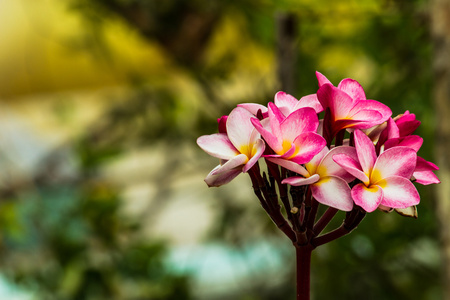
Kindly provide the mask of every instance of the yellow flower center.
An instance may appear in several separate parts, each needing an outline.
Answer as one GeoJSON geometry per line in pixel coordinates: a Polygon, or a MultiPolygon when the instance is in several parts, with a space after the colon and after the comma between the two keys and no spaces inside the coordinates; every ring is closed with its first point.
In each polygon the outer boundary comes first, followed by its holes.
{"type": "Polygon", "coordinates": [[[257,151],[256,146],[255,148],[253,144],[249,145],[244,145],[239,148],[239,151],[241,154],[245,154],[249,159],[255,155],[257,151]]]}

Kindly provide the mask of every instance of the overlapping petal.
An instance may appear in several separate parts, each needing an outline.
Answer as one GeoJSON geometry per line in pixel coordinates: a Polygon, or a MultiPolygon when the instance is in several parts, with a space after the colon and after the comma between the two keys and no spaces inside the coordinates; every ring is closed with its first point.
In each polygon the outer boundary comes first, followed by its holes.
{"type": "Polygon", "coordinates": [[[260,121],[254,117],[251,121],[253,125],[262,136],[271,149],[276,153],[267,155],[265,157],[279,157],[291,160],[301,164],[309,161],[315,155],[320,152],[325,145],[325,141],[322,136],[315,133],[319,124],[317,116],[313,108],[307,107],[295,111],[285,118],[279,109],[275,104],[269,102],[268,119],[260,121]]]}
{"type": "Polygon", "coordinates": [[[284,140],[294,141],[296,137],[305,132],[316,132],[318,125],[319,125],[317,115],[313,109],[308,107],[297,110],[289,115],[286,119],[281,122],[280,127],[282,134],[284,140]]]}
{"type": "Polygon", "coordinates": [[[316,77],[318,81],[319,87],[320,87],[325,84],[331,84],[331,83],[324,75],[317,71],[316,72],[316,77]]]}
{"type": "Polygon", "coordinates": [[[419,136],[415,135],[411,135],[409,136],[401,137],[388,139],[384,145],[384,149],[386,150],[393,147],[398,146],[404,146],[412,149],[416,152],[418,152],[421,147],[423,143],[423,139],[419,136]]]}
{"type": "Polygon", "coordinates": [[[332,149],[324,155],[320,162],[320,164],[316,170],[316,173],[322,176],[336,176],[341,178],[347,182],[353,181],[354,176],[349,173],[343,168],[336,163],[333,159],[334,155],[343,154],[347,155],[349,157],[356,159],[357,155],[354,147],[346,146],[340,146],[332,149]]]}
{"type": "Polygon", "coordinates": [[[258,139],[253,145],[252,154],[251,158],[247,162],[242,170],[242,172],[247,172],[250,168],[254,166],[254,165],[263,154],[265,149],[265,144],[263,140],[262,139],[258,139]]]}
{"type": "Polygon", "coordinates": [[[410,179],[414,171],[416,164],[417,156],[415,151],[411,148],[398,146],[398,147],[391,148],[382,153],[378,158],[374,166],[373,171],[370,178],[374,184],[378,184],[377,182],[385,178],[393,176],[400,176],[405,178],[410,179]]]}
{"type": "Polygon", "coordinates": [[[230,114],[228,118],[226,123],[227,133],[228,137],[231,142],[239,151],[240,146],[251,144],[257,141],[255,140],[250,140],[257,138],[259,137],[252,134],[254,127],[251,121],[250,121],[253,116],[249,111],[245,109],[240,107],[236,107],[230,114]]]}
{"type": "Polygon", "coordinates": [[[217,187],[222,185],[228,183],[242,172],[242,167],[248,160],[247,155],[241,154],[236,156],[222,165],[220,165],[215,168],[209,173],[205,179],[205,181],[209,187],[217,187]]]}
{"type": "Polygon", "coordinates": [[[262,113],[267,115],[268,109],[268,108],[260,104],[252,103],[242,103],[237,105],[239,107],[241,107],[247,110],[255,116],[257,115],[259,109],[262,113]]]}
{"type": "Polygon", "coordinates": [[[294,108],[294,111],[301,108],[306,107],[310,107],[314,109],[316,113],[319,113],[323,111],[323,108],[318,99],[316,94],[309,94],[311,95],[302,96],[304,97],[300,98],[298,102],[294,108]]]}
{"type": "Polygon", "coordinates": [[[361,164],[362,170],[368,177],[371,172],[373,167],[377,159],[376,153],[375,152],[375,148],[372,142],[369,137],[365,135],[366,134],[361,131],[357,129],[354,133],[354,138],[356,150],[359,162],[361,164]]]}
{"type": "Polygon", "coordinates": [[[330,84],[323,84],[319,89],[317,93],[317,97],[323,108],[330,108],[334,120],[343,119],[347,117],[349,112],[355,104],[353,99],[349,95],[337,88],[330,84]]]}
{"type": "Polygon", "coordinates": [[[287,178],[282,181],[283,184],[289,184],[295,186],[310,185],[315,183],[319,181],[320,180],[320,176],[316,174],[314,174],[311,176],[306,178],[295,176],[287,178]]]}
{"type": "Polygon", "coordinates": [[[236,168],[240,167],[242,173],[242,166],[248,162],[248,157],[244,154],[239,154],[226,162],[218,168],[217,168],[210,173],[212,175],[217,175],[230,170],[236,168]]]}
{"type": "Polygon", "coordinates": [[[351,193],[353,199],[355,203],[363,208],[367,212],[372,212],[377,209],[377,208],[383,199],[383,190],[380,186],[374,185],[368,187],[361,183],[359,183],[352,188],[351,193]]]}
{"type": "Polygon", "coordinates": [[[330,108],[331,120],[331,130],[327,139],[330,139],[341,130],[347,128],[362,129],[366,129],[383,123],[391,116],[392,112],[386,105],[374,100],[367,100],[363,89],[357,81],[350,79],[346,79],[342,80],[338,87],[333,86],[321,73],[316,74],[318,77],[320,89],[317,92],[317,97],[324,110],[330,108]]]}
{"type": "Polygon", "coordinates": [[[323,147],[321,151],[317,154],[308,162],[304,164],[305,167],[311,175],[317,173],[317,169],[320,164],[322,160],[329,152],[329,150],[327,146],[323,147]]]}
{"type": "Polygon", "coordinates": [[[281,91],[276,93],[274,101],[275,104],[280,110],[285,117],[289,116],[292,113],[299,109],[307,107],[314,109],[315,113],[320,113],[323,109],[315,94],[308,95],[303,97],[298,100],[291,95],[281,91]]]}
{"type": "Polygon", "coordinates": [[[282,91],[280,91],[275,94],[274,101],[275,105],[279,108],[283,115],[287,117],[291,112],[293,112],[294,108],[298,103],[299,101],[294,97],[293,96],[282,91]]]}
{"type": "Polygon", "coordinates": [[[369,178],[362,170],[360,163],[356,160],[349,156],[345,154],[336,154],[338,155],[333,155],[333,159],[337,164],[343,168],[349,173],[360,180],[365,183],[369,183],[369,178]]]}
{"type": "Polygon", "coordinates": [[[222,171],[224,170],[218,171],[221,167],[220,165],[219,165],[210,172],[204,180],[209,187],[218,187],[220,186],[228,183],[236,177],[242,172],[240,168],[236,168],[228,170],[222,171]]]}
{"type": "Polygon", "coordinates": [[[292,160],[300,164],[308,163],[315,155],[321,151],[323,147],[325,147],[326,143],[322,136],[312,132],[301,133],[294,141],[294,144],[296,149],[296,153],[292,156],[288,157],[292,160]]]}
{"type": "Polygon", "coordinates": [[[416,120],[416,118],[415,114],[411,114],[408,110],[404,114],[394,118],[396,124],[399,129],[399,135],[402,136],[406,136],[411,134],[420,126],[421,122],[418,120],[416,120]]]}
{"type": "Polygon", "coordinates": [[[225,133],[225,134],[227,133],[226,126],[226,122],[228,118],[229,117],[225,115],[217,119],[218,123],[218,129],[219,133],[225,133]]]}
{"type": "Polygon", "coordinates": [[[340,177],[334,176],[328,176],[322,178],[317,182],[311,186],[312,195],[318,202],[343,211],[348,211],[352,210],[353,206],[353,200],[351,196],[351,190],[346,181],[340,177]]]}
{"type": "Polygon", "coordinates": [[[337,88],[348,94],[351,98],[358,100],[365,100],[366,98],[365,93],[361,85],[355,80],[349,78],[345,78],[347,79],[343,79],[338,85],[337,88]]]}
{"type": "Polygon", "coordinates": [[[268,157],[267,159],[272,162],[281,166],[287,169],[297,173],[305,177],[309,177],[311,173],[310,173],[301,165],[291,161],[279,158],[268,157]]]}
{"type": "Polygon", "coordinates": [[[391,176],[386,178],[385,178],[377,183],[383,190],[383,199],[381,203],[382,204],[388,207],[395,208],[406,208],[411,206],[416,205],[420,202],[420,198],[419,194],[417,190],[410,180],[406,178],[398,176],[391,176]]]}
{"type": "MultiPolygon", "coordinates": [[[[372,100],[364,100],[357,98],[353,98],[359,100],[352,108],[349,113],[350,116],[355,116],[360,111],[373,111],[377,112],[380,116],[369,116],[365,120],[368,122],[372,120],[373,122],[377,122],[381,123],[389,119],[392,114],[392,112],[390,108],[384,104],[378,101],[372,100]]],[[[356,117],[353,118],[357,119],[356,117]]]]}
{"type": "Polygon", "coordinates": [[[416,182],[423,185],[435,184],[440,183],[440,182],[439,178],[432,172],[439,169],[436,165],[431,162],[427,161],[421,157],[417,157],[417,161],[415,170],[414,171],[413,176],[416,182]]]}
{"type": "Polygon", "coordinates": [[[239,154],[239,152],[230,141],[227,136],[228,135],[221,133],[216,134],[200,136],[197,140],[197,144],[206,152],[211,156],[226,160],[229,160],[239,154]]]}

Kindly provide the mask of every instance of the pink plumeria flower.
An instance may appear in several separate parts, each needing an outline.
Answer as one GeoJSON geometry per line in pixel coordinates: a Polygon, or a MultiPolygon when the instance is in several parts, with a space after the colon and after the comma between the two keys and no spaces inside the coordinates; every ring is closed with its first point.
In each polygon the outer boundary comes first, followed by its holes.
{"type": "Polygon", "coordinates": [[[436,184],[440,183],[440,182],[439,178],[435,175],[433,171],[439,170],[438,166],[431,162],[427,161],[421,157],[418,156],[417,159],[416,167],[413,174],[413,180],[418,183],[423,185],[436,184]]]}
{"type": "Polygon", "coordinates": [[[401,137],[405,136],[410,135],[420,126],[421,122],[417,120],[415,114],[411,114],[408,110],[404,114],[396,116],[394,120],[399,130],[399,136],[401,137]]]}
{"type": "Polygon", "coordinates": [[[219,133],[201,136],[197,140],[197,144],[206,152],[212,156],[219,158],[222,163],[212,170],[204,180],[209,186],[219,186],[229,182],[242,172],[246,172],[254,165],[264,152],[265,148],[265,144],[251,122],[251,120],[254,116],[244,108],[236,107],[226,119],[226,133],[219,133]]]}
{"type": "MultiPolygon", "coordinates": [[[[282,91],[280,91],[275,94],[274,101],[275,105],[278,107],[282,114],[286,117],[293,112],[301,108],[310,107],[314,109],[316,113],[320,113],[324,110],[314,94],[305,96],[298,100],[293,96],[282,91]]],[[[260,109],[264,117],[268,117],[268,108],[260,104],[250,103],[244,103],[242,104],[238,104],[238,107],[244,107],[253,114],[256,115],[260,109]]]]}
{"type": "Polygon", "coordinates": [[[304,167],[294,162],[277,158],[269,158],[269,160],[287,169],[295,172],[302,176],[288,177],[281,182],[284,184],[289,184],[294,186],[309,185],[313,196],[318,202],[343,211],[350,211],[353,207],[353,200],[351,196],[351,190],[348,183],[354,180],[354,177],[332,160],[333,156],[337,154],[345,154],[357,160],[355,147],[345,146],[338,146],[329,151],[327,147],[324,147],[321,152],[314,157],[310,162],[306,163],[304,167]]]}
{"type": "Polygon", "coordinates": [[[383,129],[379,134],[377,141],[378,141],[377,146],[377,151],[379,151],[379,148],[389,139],[403,137],[411,135],[418,128],[421,123],[419,120],[416,120],[416,116],[407,111],[403,114],[399,115],[394,118],[389,118],[386,124],[383,129]]]}
{"type": "Polygon", "coordinates": [[[405,208],[416,205],[420,202],[420,197],[415,187],[410,180],[416,165],[417,156],[415,151],[408,147],[399,146],[391,148],[381,153],[379,157],[376,156],[375,148],[371,140],[359,129],[354,132],[355,145],[358,161],[351,157],[345,154],[334,155],[333,160],[342,167],[357,178],[362,181],[353,187],[351,193],[354,202],[368,212],[372,212],[381,205],[392,208],[405,208]]]}
{"type": "Polygon", "coordinates": [[[320,87],[317,93],[318,100],[324,109],[329,108],[331,116],[331,135],[333,136],[342,129],[348,128],[359,129],[367,129],[385,122],[392,114],[391,110],[386,105],[374,100],[367,100],[363,89],[357,81],[349,78],[342,80],[337,87],[333,86],[326,77],[318,72],[316,72],[320,87]]]}
{"type": "Polygon", "coordinates": [[[219,133],[225,133],[226,135],[227,131],[226,128],[226,124],[228,117],[229,116],[225,115],[217,119],[218,123],[218,129],[219,133]]]}
{"type": "MultiPolygon", "coordinates": [[[[427,161],[423,158],[419,156],[417,156],[416,166],[412,175],[412,179],[416,182],[423,185],[435,184],[440,183],[439,178],[433,172],[439,169],[434,163],[427,161]]],[[[383,146],[384,150],[389,149],[393,147],[402,146],[408,147],[412,149],[417,153],[422,145],[423,140],[420,136],[414,135],[410,135],[408,136],[388,139],[383,146]]]]}
{"type": "MultiPolygon", "coordinates": [[[[414,114],[410,114],[408,111],[400,117],[388,120],[386,130],[381,134],[376,147],[377,152],[380,152],[396,146],[405,146],[413,149],[417,153],[422,146],[423,140],[420,136],[415,135],[411,135],[417,128],[420,124],[420,121],[416,120],[414,114]]],[[[416,168],[413,173],[413,179],[418,183],[423,185],[436,184],[441,182],[433,172],[439,169],[436,165],[431,162],[427,161],[421,157],[417,156],[416,168]]]]}
{"type": "Polygon", "coordinates": [[[286,117],[293,112],[301,108],[310,107],[314,109],[317,114],[323,111],[322,106],[315,95],[316,94],[308,95],[303,97],[298,100],[291,95],[281,91],[276,93],[274,101],[275,105],[279,108],[282,114],[286,117]]]}
{"type": "Polygon", "coordinates": [[[305,163],[309,161],[322,150],[326,143],[322,136],[316,133],[319,123],[317,115],[313,108],[307,107],[296,110],[287,117],[284,116],[275,104],[269,102],[268,114],[268,118],[261,121],[255,118],[251,120],[256,129],[260,132],[267,144],[275,153],[266,155],[264,157],[277,157],[293,161],[299,164],[305,163]]]}

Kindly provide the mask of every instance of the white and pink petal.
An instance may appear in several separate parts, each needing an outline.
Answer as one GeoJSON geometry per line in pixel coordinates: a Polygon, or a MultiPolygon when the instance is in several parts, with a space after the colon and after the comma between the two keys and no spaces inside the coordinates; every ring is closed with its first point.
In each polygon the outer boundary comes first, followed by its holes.
{"type": "Polygon", "coordinates": [[[319,123],[317,115],[313,109],[309,107],[305,107],[295,111],[289,115],[286,119],[282,121],[281,126],[281,134],[284,140],[290,141],[294,141],[299,135],[305,132],[316,132],[318,127],[319,123]]]}
{"type": "Polygon", "coordinates": [[[380,186],[374,185],[367,187],[363,184],[359,183],[352,188],[351,193],[353,199],[355,203],[361,207],[367,212],[372,212],[377,209],[382,202],[383,198],[383,190],[380,186]]]}
{"type": "Polygon", "coordinates": [[[320,180],[320,176],[316,174],[315,174],[310,177],[305,178],[297,176],[290,177],[283,180],[282,183],[283,184],[289,184],[295,186],[310,185],[315,183],[319,181],[320,180]]]}
{"type": "Polygon", "coordinates": [[[413,183],[408,179],[398,176],[391,176],[380,181],[376,184],[383,189],[383,199],[381,203],[386,206],[394,208],[405,208],[419,204],[420,200],[419,194],[413,183]]]}
{"type": "Polygon", "coordinates": [[[414,171],[416,166],[417,156],[416,152],[410,148],[401,146],[397,146],[389,149],[380,154],[373,168],[370,179],[372,183],[377,184],[377,182],[385,178],[392,176],[400,176],[405,178],[410,179],[414,171]]]}
{"type": "Polygon", "coordinates": [[[355,146],[359,162],[360,162],[362,169],[366,175],[369,175],[377,159],[374,144],[366,134],[360,130],[354,130],[354,138],[355,146]]]}
{"type": "Polygon", "coordinates": [[[227,134],[221,133],[206,135],[202,136],[197,139],[197,143],[204,151],[210,155],[221,159],[228,160],[236,156],[240,153],[234,146],[228,138],[227,134]]]}
{"type": "Polygon", "coordinates": [[[351,190],[346,181],[339,177],[333,176],[328,176],[322,178],[317,182],[311,185],[311,189],[313,197],[320,203],[344,211],[348,211],[352,210],[353,206],[353,200],[351,194],[351,190]]]}
{"type": "Polygon", "coordinates": [[[316,113],[319,113],[323,111],[323,108],[318,99],[316,94],[312,94],[304,96],[303,97],[299,99],[298,103],[296,105],[293,110],[294,111],[301,108],[306,107],[310,107],[314,109],[316,113]]]}
{"type": "Polygon", "coordinates": [[[378,112],[380,115],[378,120],[373,119],[372,121],[380,122],[378,123],[380,124],[386,121],[391,117],[392,113],[391,109],[389,107],[382,103],[378,101],[374,100],[358,100],[352,108],[349,113],[349,115],[353,115],[359,111],[365,110],[378,112]]]}
{"type": "Polygon", "coordinates": [[[323,84],[319,89],[317,93],[318,99],[324,109],[328,107],[330,108],[332,114],[334,119],[343,119],[347,117],[349,112],[355,104],[355,102],[349,95],[337,88],[330,84],[323,84]]]}
{"type": "Polygon", "coordinates": [[[346,93],[352,98],[356,100],[365,100],[366,96],[364,91],[361,85],[355,80],[349,78],[345,78],[347,79],[343,79],[338,85],[337,88],[338,88],[346,93]]]}
{"type": "Polygon", "coordinates": [[[262,139],[258,139],[253,146],[253,149],[255,152],[251,158],[247,162],[242,170],[243,172],[247,172],[258,160],[263,154],[265,150],[265,144],[263,140],[262,139]]]}
{"type": "Polygon", "coordinates": [[[219,165],[210,172],[207,176],[204,181],[206,182],[209,187],[218,187],[220,186],[228,183],[236,177],[242,172],[240,168],[236,168],[227,170],[220,170],[222,166],[220,165],[219,165]]]}
{"type": "Polygon", "coordinates": [[[297,173],[305,177],[309,177],[310,173],[301,165],[291,161],[285,159],[272,157],[267,157],[268,160],[280,166],[297,173]]]}
{"type": "Polygon", "coordinates": [[[235,107],[229,115],[227,119],[226,125],[228,137],[233,145],[238,149],[244,145],[248,145],[250,141],[251,136],[254,129],[251,119],[255,116],[244,108],[240,107],[235,107]]]}
{"type": "Polygon", "coordinates": [[[308,162],[326,146],[326,142],[323,137],[313,132],[307,132],[299,135],[294,141],[295,146],[298,150],[294,157],[290,159],[300,164],[303,164],[308,162]]]}
{"type": "Polygon", "coordinates": [[[213,175],[217,175],[221,173],[226,172],[232,169],[239,168],[239,169],[241,173],[244,166],[248,161],[248,157],[244,154],[239,154],[226,162],[218,168],[216,168],[209,174],[213,175]]]}
{"type": "Polygon", "coordinates": [[[263,137],[267,144],[271,149],[277,153],[283,151],[282,143],[277,136],[274,135],[271,131],[266,128],[263,123],[267,123],[268,119],[261,121],[256,118],[251,118],[251,122],[255,128],[261,135],[263,137]]]}
{"type": "Polygon", "coordinates": [[[252,103],[243,103],[236,105],[239,107],[245,108],[247,110],[255,116],[256,116],[259,110],[261,110],[262,113],[267,115],[268,109],[268,108],[260,104],[252,103]]]}
{"type": "Polygon", "coordinates": [[[369,184],[369,178],[362,170],[360,163],[352,157],[346,154],[337,154],[332,156],[333,161],[343,168],[349,173],[363,182],[369,184]]]}
{"type": "Polygon", "coordinates": [[[294,97],[293,96],[282,91],[280,91],[275,94],[274,101],[275,105],[279,108],[283,115],[286,117],[292,112],[294,111],[294,107],[298,104],[299,101],[294,97]]]}
{"type": "Polygon", "coordinates": [[[347,182],[353,181],[354,176],[349,173],[343,168],[339,165],[333,160],[333,156],[339,154],[345,154],[350,157],[356,160],[357,158],[356,150],[354,147],[346,146],[339,146],[332,149],[325,155],[321,161],[319,166],[316,171],[320,175],[323,177],[326,176],[335,176],[340,177],[347,182]]]}
{"type": "Polygon", "coordinates": [[[320,164],[322,160],[329,151],[328,147],[326,146],[324,147],[323,147],[321,151],[312,158],[309,162],[305,164],[305,168],[311,173],[309,174],[315,174],[317,170],[317,168],[320,164]]]}

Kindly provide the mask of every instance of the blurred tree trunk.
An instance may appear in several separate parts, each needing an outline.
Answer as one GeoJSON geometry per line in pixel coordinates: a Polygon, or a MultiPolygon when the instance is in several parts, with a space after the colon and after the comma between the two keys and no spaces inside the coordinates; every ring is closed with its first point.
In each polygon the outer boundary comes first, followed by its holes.
{"type": "Polygon", "coordinates": [[[296,73],[297,51],[296,43],[298,34],[297,27],[297,18],[295,14],[282,12],[276,16],[277,32],[277,46],[278,78],[281,90],[295,96],[297,79],[296,73]]]}
{"type": "Polygon", "coordinates": [[[433,65],[434,77],[434,101],[437,127],[436,132],[436,147],[437,163],[440,168],[438,175],[442,183],[436,186],[437,192],[437,203],[436,205],[437,213],[440,223],[440,232],[444,262],[443,266],[444,270],[444,299],[450,300],[450,198],[450,156],[449,152],[450,146],[450,0],[431,0],[431,26],[434,49],[434,61],[433,65]]]}

